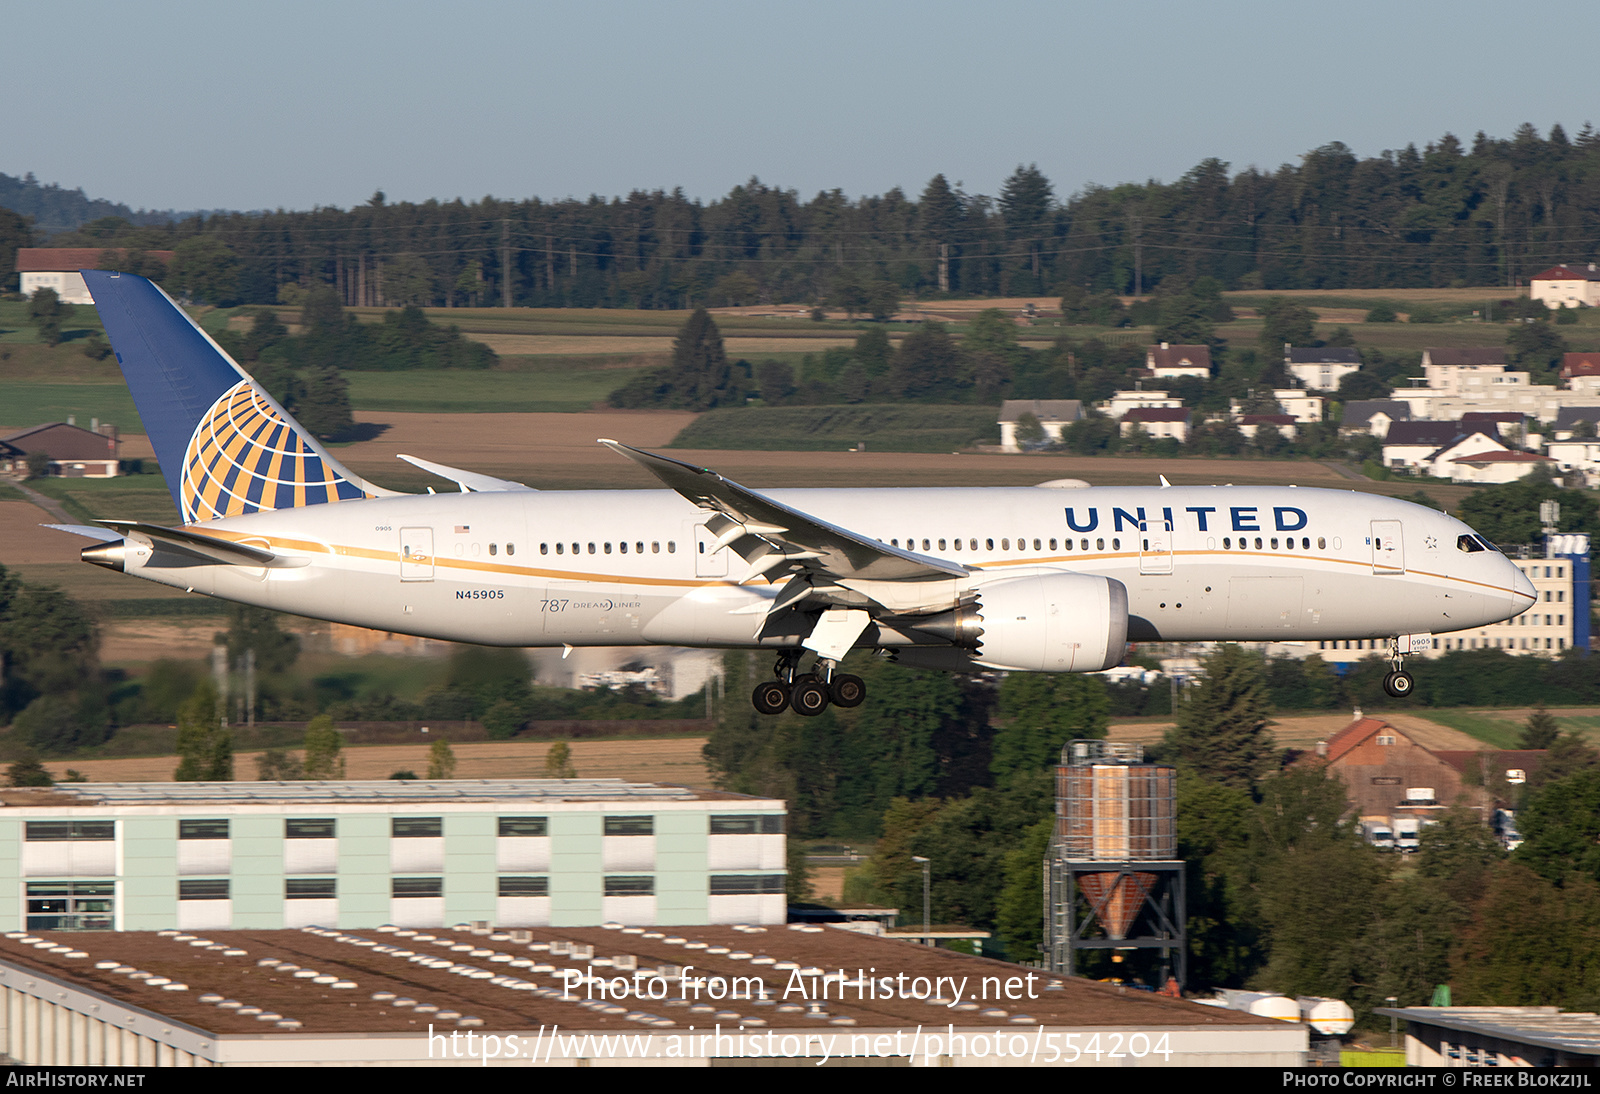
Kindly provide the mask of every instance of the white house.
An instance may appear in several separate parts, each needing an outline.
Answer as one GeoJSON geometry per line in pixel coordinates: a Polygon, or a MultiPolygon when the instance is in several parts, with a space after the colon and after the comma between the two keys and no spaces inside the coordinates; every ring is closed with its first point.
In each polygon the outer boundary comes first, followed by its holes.
{"type": "Polygon", "coordinates": [[[1540,301],[1550,308],[1593,306],[1600,304],[1600,271],[1593,262],[1585,266],[1580,264],[1554,266],[1534,275],[1530,280],[1530,295],[1533,300],[1540,301]]]}
{"type": "Polygon", "coordinates": [[[1147,368],[1156,379],[1173,379],[1190,376],[1207,380],[1211,375],[1211,360],[1209,347],[1204,345],[1163,344],[1147,347],[1147,368]]]}
{"type": "Polygon", "coordinates": [[[1158,390],[1152,391],[1135,390],[1114,392],[1112,398],[1099,406],[1108,417],[1119,419],[1132,410],[1146,408],[1178,408],[1183,405],[1181,400],[1171,396],[1167,392],[1158,390]]]}
{"type": "Polygon", "coordinates": [[[1447,468],[1451,481],[1462,483],[1495,484],[1511,482],[1524,477],[1538,466],[1555,467],[1556,461],[1547,456],[1517,451],[1485,451],[1474,454],[1437,459],[1434,465],[1434,476],[1442,477],[1447,468]]]}
{"type": "Polygon", "coordinates": [[[1191,412],[1188,408],[1144,407],[1130,410],[1121,419],[1120,432],[1123,437],[1129,435],[1135,427],[1141,427],[1150,437],[1158,439],[1171,438],[1181,443],[1186,442],[1190,426],[1191,412]]]}
{"type": "Polygon", "coordinates": [[[1305,388],[1323,391],[1336,391],[1343,377],[1359,370],[1361,362],[1358,351],[1350,347],[1295,348],[1285,345],[1285,367],[1305,388]]]}
{"type": "Polygon", "coordinates": [[[1260,427],[1267,424],[1275,428],[1285,439],[1292,440],[1297,437],[1297,422],[1291,415],[1249,414],[1237,418],[1237,427],[1242,436],[1253,442],[1260,427]]]}
{"type": "Polygon", "coordinates": [[[1025,415],[1032,415],[1044,429],[1048,443],[1060,443],[1063,428],[1083,417],[1081,400],[1006,400],[1002,404],[999,420],[1001,432],[1001,447],[1007,451],[1022,451],[1024,447],[1016,437],[1018,421],[1025,415]]]}
{"type": "Polygon", "coordinates": [[[1408,421],[1412,418],[1409,404],[1396,400],[1354,400],[1344,404],[1341,430],[1348,432],[1364,432],[1381,439],[1386,436],[1391,425],[1397,421],[1408,421]]]}
{"type": "Polygon", "coordinates": [[[1383,447],[1383,462],[1386,467],[1414,470],[1424,474],[1436,474],[1435,462],[1442,458],[1452,459],[1487,451],[1510,451],[1498,438],[1498,431],[1494,425],[1469,426],[1456,422],[1426,421],[1392,422],[1383,447]]]}

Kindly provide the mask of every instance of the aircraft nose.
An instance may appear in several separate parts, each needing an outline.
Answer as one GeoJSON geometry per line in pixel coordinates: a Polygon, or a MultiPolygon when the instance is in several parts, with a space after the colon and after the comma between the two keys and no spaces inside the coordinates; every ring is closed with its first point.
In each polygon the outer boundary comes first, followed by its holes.
{"type": "Polygon", "coordinates": [[[1508,559],[1505,564],[1510,572],[1509,579],[1509,592],[1514,614],[1520,614],[1537,601],[1537,592],[1531,581],[1521,569],[1508,559]]]}

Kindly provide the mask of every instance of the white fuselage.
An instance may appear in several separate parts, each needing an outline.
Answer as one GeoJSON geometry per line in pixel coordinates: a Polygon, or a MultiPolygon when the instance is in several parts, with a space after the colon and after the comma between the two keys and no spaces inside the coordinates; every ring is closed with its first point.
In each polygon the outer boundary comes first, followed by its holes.
{"type": "MultiPolygon", "coordinates": [[[[1449,632],[1508,619],[1531,604],[1534,592],[1521,572],[1497,551],[1458,549],[1466,525],[1434,510],[1367,493],[1266,487],[772,490],[765,496],[857,533],[970,567],[969,577],[892,584],[907,588],[907,606],[935,610],[986,583],[1041,570],[1097,574],[1123,582],[1128,592],[1131,640],[1319,640],[1449,632]]],[[[481,644],[527,647],[561,645],[794,646],[805,636],[762,627],[764,611],[783,579],[742,584],[750,568],[703,527],[708,514],[670,490],[645,491],[499,492],[404,496],[318,505],[216,520],[193,528],[293,557],[305,565],[277,568],[173,563],[130,535],[124,571],[177,587],[282,611],[387,631],[481,644]]],[[[863,645],[914,644],[884,632],[863,645]]]]}

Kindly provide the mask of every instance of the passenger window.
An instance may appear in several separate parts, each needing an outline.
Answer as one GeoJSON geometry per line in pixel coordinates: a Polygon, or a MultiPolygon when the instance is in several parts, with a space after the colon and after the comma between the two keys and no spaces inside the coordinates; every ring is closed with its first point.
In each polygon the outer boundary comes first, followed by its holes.
{"type": "MultiPolygon", "coordinates": [[[[612,544],[606,541],[603,545],[604,553],[608,555],[612,553],[612,544]]],[[[705,547],[702,544],[702,553],[705,547]]]]}
{"type": "MultiPolygon", "coordinates": [[[[548,555],[548,543],[541,543],[540,550],[541,555],[548,555]]],[[[509,552],[509,544],[508,546],[508,554],[509,552]]]]}
{"type": "Polygon", "coordinates": [[[1317,546],[1320,551],[1326,548],[1326,542],[1325,537],[1319,537],[1317,541],[1317,546]]]}
{"type": "Polygon", "coordinates": [[[1263,541],[1261,537],[1255,537],[1255,548],[1259,550],[1263,549],[1263,541]]]}
{"type": "Polygon", "coordinates": [[[1054,537],[1049,540],[1049,549],[1053,551],[1057,549],[1057,541],[1054,537]]]}
{"type": "Polygon", "coordinates": [[[938,540],[938,549],[942,551],[946,549],[946,541],[943,537],[938,540]]]}
{"type": "Polygon", "coordinates": [[[628,553],[628,544],[624,541],[619,543],[619,552],[623,554],[628,553]]]}
{"type": "Polygon", "coordinates": [[[588,553],[592,555],[596,554],[596,544],[593,542],[588,542],[588,553]]]}
{"type": "Polygon", "coordinates": [[[1001,541],[1001,550],[1009,550],[1009,539],[1004,537],[1001,541]]]}
{"type": "Polygon", "coordinates": [[[555,545],[556,549],[556,554],[560,555],[564,554],[564,544],[559,542],[555,545]]]}
{"type": "Polygon", "coordinates": [[[932,550],[930,540],[925,537],[922,541],[922,547],[924,551],[932,550]]]}
{"type": "Polygon", "coordinates": [[[1096,550],[1104,550],[1105,546],[1105,540],[1102,538],[1097,538],[1096,543],[1096,550]]]}
{"type": "Polygon", "coordinates": [[[667,541],[667,547],[668,553],[675,553],[675,541],[667,541]]]}
{"type": "Polygon", "coordinates": [[[955,539],[953,542],[953,546],[956,551],[962,550],[962,541],[959,539],[955,539]]]}
{"type": "Polygon", "coordinates": [[[660,545],[659,541],[652,541],[652,553],[660,553],[660,545]]]}
{"type": "Polygon", "coordinates": [[[985,541],[987,550],[992,551],[994,550],[994,540],[991,538],[985,541]]]}
{"type": "Polygon", "coordinates": [[[636,554],[644,554],[644,545],[643,541],[637,541],[636,544],[636,554]]]}
{"type": "Polygon", "coordinates": [[[1116,538],[1113,538],[1112,543],[1112,549],[1115,551],[1120,550],[1120,539],[1116,538]]]}
{"type": "Polygon", "coordinates": [[[1270,542],[1271,547],[1274,551],[1278,549],[1278,539],[1275,537],[1273,537],[1270,542]]]}
{"type": "Polygon", "coordinates": [[[1036,538],[1033,542],[1033,547],[1036,552],[1042,550],[1042,544],[1041,540],[1036,538]]]}
{"type": "Polygon", "coordinates": [[[1231,549],[1231,537],[1224,537],[1223,542],[1223,549],[1231,549]]]}
{"type": "Polygon", "coordinates": [[[490,556],[497,556],[497,543],[489,543],[489,552],[490,556]]]}
{"type": "Polygon", "coordinates": [[[514,544],[508,543],[506,545],[506,554],[509,556],[514,554],[514,544]]]}
{"type": "Polygon", "coordinates": [[[1087,538],[1083,538],[1080,544],[1080,548],[1085,551],[1089,549],[1089,542],[1087,538]]]}

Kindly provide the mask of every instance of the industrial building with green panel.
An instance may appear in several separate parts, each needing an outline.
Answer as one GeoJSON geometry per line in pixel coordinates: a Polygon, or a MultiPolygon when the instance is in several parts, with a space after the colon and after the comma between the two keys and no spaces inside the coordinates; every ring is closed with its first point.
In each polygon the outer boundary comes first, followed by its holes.
{"type": "Polygon", "coordinates": [[[606,779],[348,782],[77,784],[0,794],[0,916],[0,928],[31,930],[202,930],[396,926],[431,927],[482,921],[499,927],[780,923],[786,919],[784,801],[606,779]]]}

